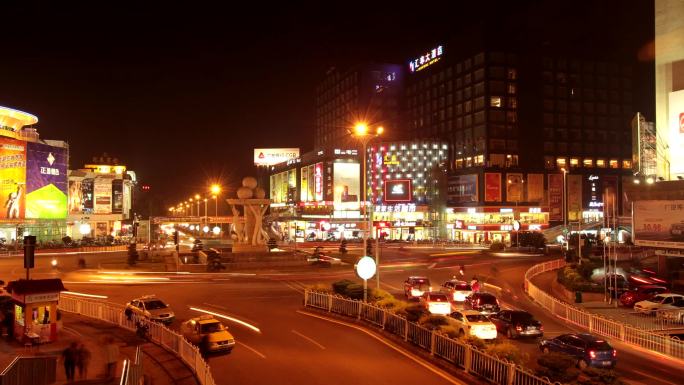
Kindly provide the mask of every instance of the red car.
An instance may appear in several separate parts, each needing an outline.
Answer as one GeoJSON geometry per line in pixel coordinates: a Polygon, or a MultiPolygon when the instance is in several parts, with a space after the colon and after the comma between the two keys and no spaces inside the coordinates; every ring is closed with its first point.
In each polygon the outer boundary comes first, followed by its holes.
{"type": "Polygon", "coordinates": [[[624,306],[632,308],[636,302],[647,300],[653,297],[658,294],[668,292],[667,288],[663,286],[653,285],[643,285],[633,289],[625,292],[619,297],[620,303],[624,306]]]}

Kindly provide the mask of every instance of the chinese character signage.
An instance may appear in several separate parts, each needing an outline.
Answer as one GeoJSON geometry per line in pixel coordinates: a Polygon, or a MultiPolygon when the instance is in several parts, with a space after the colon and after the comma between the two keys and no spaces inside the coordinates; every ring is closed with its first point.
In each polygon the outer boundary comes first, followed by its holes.
{"type": "Polygon", "coordinates": [[[563,174],[548,174],[548,180],[549,212],[550,210],[549,219],[551,221],[561,221],[564,219],[563,206],[563,174]]]}
{"type": "Polygon", "coordinates": [[[66,148],[55,147],[39,143],[27,142],[26,192],[26,208],[25,212],[26,218],[60,219],[67,217],[67,169],[66,148]]]}
{"type": "Polygon", "coordinates": [[[410,202],[412,198],[411,180],[405,179],[407,180],[386,180],[384,184],[384,202],[410,202]]]}
{"type": "Polygon", "coordinates": [[[544,174],[527,174],[527,200],[530,202],[539,202],[543,201],[544,197],[544,174]]]}
{"type": "Polygon", "coordinates": [[[669,134],[665,142],[669,145],[670,165],[670,170],[673,175],[684,174],[684,90],[679,90],[674,92],[670,92],[668,96],[669,108],[668,107],[669,114],[668,118],[669,124],[669,134]]]}
{"type": "Polygon", "coordinates": [[[269,166],[288,161],[299,157],[299,148],[258,148],[254,150],[254,164],[257,166],[269,166]]]}
{"type": "Polygon", "coordinates": [[[478,175],[474,174],[470,174],[468,175],[458,175],[449,177],[447,190],[449,202],[455,204],[469,202],[479,202],[478,191],[478,175]]]}
{"type": "Polygon", "coordinates": [[[634,202],[634,245],[670,248],[684,248],[684,200],[640,200],[634,202]]]}
{"type": "Polygon", "coordinates": [[[24,142],[4,137],[0,137],[0,205],[0,219],[20,219],[25,217],[26,157],[26,142],[24,142]]]}
{"type": "Polygon", "coordinates": [[[315,201],[323,201],[323,163],[315,163],[314,174],[315,197],[315,201]]]}
{"type": "Polygon", "coordinates": [[[440,60],[442,56],[444,51],[444,46],[440,45],[428,51],[424,54],[414,59],[409,62],[409,69],[411,73],[417,72],[423,70],[429,66],[434,64],[440,60]]]}
{"type": "Polygon", "coordinates": [[[501,188],[501,173],[484,173],[485,183],[485,202],[501,202],[502,189],[501,188]]]}

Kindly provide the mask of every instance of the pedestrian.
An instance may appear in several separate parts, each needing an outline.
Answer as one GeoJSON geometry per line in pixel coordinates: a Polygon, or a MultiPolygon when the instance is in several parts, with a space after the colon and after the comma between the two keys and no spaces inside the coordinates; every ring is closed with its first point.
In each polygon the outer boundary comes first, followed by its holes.
{"type": "Polygon", "coordinates": [[[475,276],[474,276],[471,282],[471,288],[474,293],[478,293],[480,290],[480,284],[478,278],[475,276]]]}
{"type": "Polygon", "coordinates": [[[89,362],[91,358],[91,353],[82,342],[78,347],[77,351],[77,355],[76,366],[78,370],[80,380],[81,379],[87,379],[87,374],[89,362]]]}
{"type": "Polygon", "coordinates": [[[106,378],[110,379],[114,377],[119,356],[119,347],[114,343],[114,339],[112,337],[108,337],[106,342],[105,349],[106,374],[106,378]]]}
{"type": "Polygon", "coordinates": [[[74,380],[75,367],[78,353],[77,350],[77,342],[72,342],[69,347],[66,348],[62,353],[62,358],[66,377],[68,382],[73,382],[74,380]]]}
{"type": "Polygon", "coordinates": [[[210,343],[208,334],[204,334],[201,339],[200,342],[199,346],[200,352],[205,361],[208,357],[210,343]]]}

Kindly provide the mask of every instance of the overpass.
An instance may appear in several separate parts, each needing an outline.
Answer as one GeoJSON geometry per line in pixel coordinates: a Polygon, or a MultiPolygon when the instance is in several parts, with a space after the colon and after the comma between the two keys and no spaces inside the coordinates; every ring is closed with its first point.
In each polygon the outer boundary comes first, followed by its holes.
{"type": "Polygon", "coordinates": [[[164,224],[189,223],[190,224],[233,224],[233,216],[170,216],[172,217],[164,216],[160,216],[158,217],[150,217],[150,223],[159,225],[164,224]]]}

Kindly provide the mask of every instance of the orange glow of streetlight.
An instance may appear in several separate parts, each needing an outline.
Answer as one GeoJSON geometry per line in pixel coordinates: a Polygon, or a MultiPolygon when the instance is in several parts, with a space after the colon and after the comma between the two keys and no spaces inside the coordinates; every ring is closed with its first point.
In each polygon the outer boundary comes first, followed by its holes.
{"type": "Polygon", "coordinates": [[[195,194],[194,198],[197,200],[201,199],[200,198],[200,195],[199,194],[195,194]]]}
{"type": "Polygon", "coordinates": [[[368,134],[368,126],[367,124],[363,122],[358,122],[354,127],[354,134],[359,136],[363,136],[368,134]]]}
{"type": "Polygon", "coordinates": [[[215,195],[218,195],[220,193],[221,189],[221,187],[217,184],[213,184],[210,189],[211,193],[215,195]]]}

